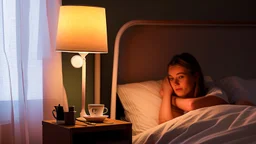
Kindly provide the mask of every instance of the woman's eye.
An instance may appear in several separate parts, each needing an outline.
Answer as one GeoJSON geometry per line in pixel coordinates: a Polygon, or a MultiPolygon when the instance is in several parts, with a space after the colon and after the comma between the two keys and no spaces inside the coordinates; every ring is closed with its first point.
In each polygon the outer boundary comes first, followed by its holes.
{"type": "Polygon", "coordinates": [[[173,78],[169,78],[169,81],[173,81],[173,78]]]}
{"type": "Polygon", "coordinates": [[[185,77],[184,76],[180,76],[177,78],[181,79],[185,77]]]}

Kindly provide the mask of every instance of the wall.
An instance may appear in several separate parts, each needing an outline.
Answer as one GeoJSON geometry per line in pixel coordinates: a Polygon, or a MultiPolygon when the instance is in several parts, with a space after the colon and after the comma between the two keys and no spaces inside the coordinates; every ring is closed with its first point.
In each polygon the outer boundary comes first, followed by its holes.
{"type": "MultiPolygon", "coordinates": [[[[108,36],[108,45],[109,53],[101,55],[101,103],[105,103],[106,107],[110,107],[111,84],[112,78],[112,73],[113,53],[115,37],[118,31],[122,25],[131,20],[137,19],[152,20],[210,20],[233,21],[256,21],[256,1],[252,0],[187,0],[113,0],[62,0],[63,5],[88,5],[105,7],[106,11],[108,36]]],[[[75,105],[78,112],[79,112],[81,103],[81,69],[75,69],[70,64],[70,59],[73,54],[63,54],[63,67],[64,83],[68,96],[69,105],[75,105]]],[[[93,62],[94,56],[91,54],[87,56],[87,99],[86,103],[93,103],[93,62]]]]}

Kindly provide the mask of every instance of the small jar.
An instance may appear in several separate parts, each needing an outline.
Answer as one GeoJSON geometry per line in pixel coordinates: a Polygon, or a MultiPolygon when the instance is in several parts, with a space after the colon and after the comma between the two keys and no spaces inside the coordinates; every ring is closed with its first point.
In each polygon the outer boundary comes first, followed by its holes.
{"type": "Polygon", "coordinates": [[[75,120],[76,122],[75,116],[76,110],[75,112],[75,108],[76,107],[72,106],[70,108],[69,106],[69,111],[68,112],[64,112],[65,124],[66,125],[75,125],[75,120]]]}

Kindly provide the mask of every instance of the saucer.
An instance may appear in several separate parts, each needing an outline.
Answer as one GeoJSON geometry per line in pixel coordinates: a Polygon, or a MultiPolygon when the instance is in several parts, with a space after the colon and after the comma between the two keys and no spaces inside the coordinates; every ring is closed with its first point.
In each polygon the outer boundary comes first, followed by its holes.
{"type": "Polygon", "coordinates": [[[103,122],[105,119],[106,117],[107,119],[108,115],[99,116],[95,116],[85,115],[86,116],[82,116],[89,122],[103,122]]]}

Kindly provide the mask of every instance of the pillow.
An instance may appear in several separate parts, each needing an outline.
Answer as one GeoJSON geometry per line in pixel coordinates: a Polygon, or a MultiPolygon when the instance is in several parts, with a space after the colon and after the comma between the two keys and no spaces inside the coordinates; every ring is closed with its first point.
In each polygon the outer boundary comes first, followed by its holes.
{"type": "Polygon", "coordinates": [[[247,80],[237,76],[228,76],[230,77],[225,77],[217,81],[216,80],[216,85],[224,90],[228,96],[230,103],[234,103],[238,101],[239,100],[245,100],[250,102],[254,104],[256,104],[256,79],[249,79],[247,80]]]}
{"type": "Polygon", "coordinates": [[[117,86],[117,93],[124,108],[125,119],[133,124],[132,125],[133,135],[136,135],[150,128],[154,127],[158,125],[158,116],[161,103],[161,97],[159,93],[159,92],[161,88],[161,84],[162,80],[155,81],[151,80],[152,81],[146,81],[142,82],[125,84],[117,86]]]}
{"type": "MultiPolygon", "coordinates": [[[[131,83],[119,85],[117,87],[117,93],[124,108],[125,120],[126,120],[132,123],[133,136],[134,135],[136,135],[146,130],[156,126],[158,125],[158,117],[161,103],[162,99],[159,92],[160,92],[161,87],[162,83],[162,80],[149,80],[151,81],[147,81],[135,83],[131,83]]],[[[213,79],[209,76],[204,76],[205,81],[205,85],[210,86],[213,84],[213,79]]]]}

